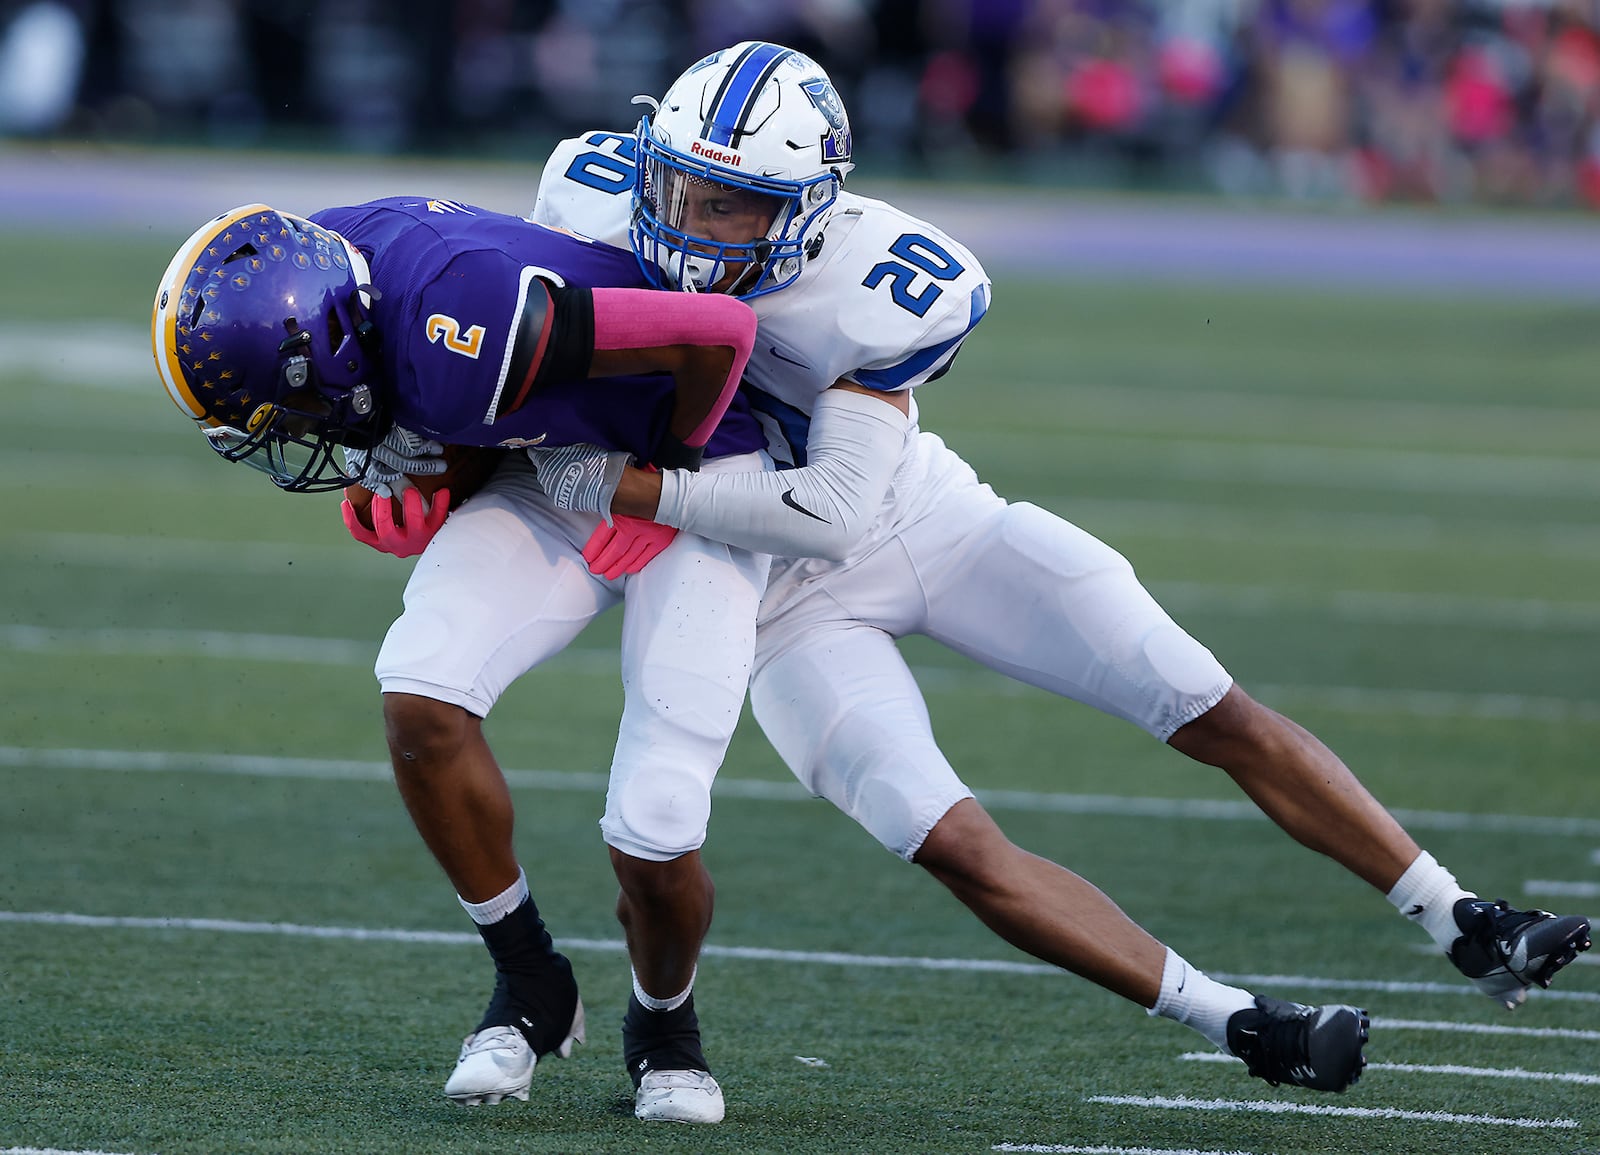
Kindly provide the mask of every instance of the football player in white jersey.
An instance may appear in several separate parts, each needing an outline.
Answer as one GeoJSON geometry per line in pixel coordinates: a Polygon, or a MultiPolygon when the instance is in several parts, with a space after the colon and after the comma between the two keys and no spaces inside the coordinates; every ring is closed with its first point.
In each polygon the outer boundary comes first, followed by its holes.
{"type": "MultiPolygon", "coordinates": [[[[1489,996],[1512,1007],[1589,945],[1588,921],[1479,900],[1421,848],[1319,739],[1248,696],[1206,648],[1173,623],[1115,550],[1047,510],[998,498],[936,435],[919,430],[913,388],[942,376],[990,302],[990,283],[972,253],[933,225],[841,188],[852,166],[848,120],[835,90],[816,62],[779,45],[747,41],[706,57],[681,76],[631,133],[597,132],[561,143],[546,164],[532,218],[634,250],[647,275],[663,288],[741,295],[758,313],[758,339],[743,380],[783,470],[747,474],[625,471],[597,506],[778,556],[760,612],[751,699],[760,726],[802,784],[855,818],[887,848],[928,870],[1008,942],[1196,1030],[1270,1082],[1342,1091],[1360,1075],[1368,1017],[1356,1007],[1310,1007],[1261,997],[1212,980],[1146,932],[1086,880],[1009,842],[935,745],[922,697],[893,640],[920,632],[1001,673],[1124,718],[1192,758],[1221,768],[1286,832],[1376,887],[1489,996]]],[[[623,528],[614,547],[587,555],[602,570],[628,550],[623,528]]]]}

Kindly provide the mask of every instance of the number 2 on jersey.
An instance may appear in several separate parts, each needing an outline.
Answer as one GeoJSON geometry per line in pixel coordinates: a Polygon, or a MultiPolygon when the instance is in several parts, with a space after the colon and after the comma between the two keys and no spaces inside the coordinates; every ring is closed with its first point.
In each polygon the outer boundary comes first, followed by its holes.
{"type": "Polygon", "coordinates": [[[487,329],[481,325],[474,325],[462,332],[459,322],[455,318],[442,314],[436,313],[429,316],[425,323],[425,333],[430,343],[436,343],[442,338],[444,346],[452,351],[474,359],[478,357],[487,329]]]}
{"type": "Polygon", "coordinates": [[[886,279],[890,282],[890,295],[895,303],[918,317],[924,316],[943,290],[938,283],[928,283],[918,294],[912,291],[920,271],[936,282],[947,282],[957,279],[965,269],[944,248],[921,234],[907,233],[900,236],[889,248],[889,252],[900,260],[881,262],[873,266],[862,283],[865,288],[874,289],[886,279]]]}

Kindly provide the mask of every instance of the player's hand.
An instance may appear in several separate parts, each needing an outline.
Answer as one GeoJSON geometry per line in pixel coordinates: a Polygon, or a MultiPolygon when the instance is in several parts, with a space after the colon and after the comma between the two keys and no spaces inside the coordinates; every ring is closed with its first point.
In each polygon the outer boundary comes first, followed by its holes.
{"type": "Polygon", "coordinates": [[[526,452],[534,466],[538,485],[558,508],[570,511],[596,513],[609,520],[611,503],[625,468],[632,460],[630,454],[587,444],[548,448],[528,448],[526,452]]]}
{"type": "Polygon", "coordinates": [[[398,525],[394,518],[391,496],[375,495],[369,506],[373,523],[372,530],[362,524],[356,511],[348,499],[343,500],[341,511],[345,526],[355,540],[382,552],[402,558],[414,556],[422,552],[442,525],[449,513],[449,490],[443,487],[435,492],[430,503],[415,486],[406,485],[401,496],[402,520],[398,525]]]}
{"type": "Polygon", "coordinates": [[[678,533],[676,528],[625,515],[617,515],[612,524],[602,523],[591,536],[581,553],[592,573],[613,580],[622,575],[637,573],[668,546],[678,533]]]}
{"type": "Polygon", "coordinates": [[[391,497],[404,487],[397,483],[403,475],[430,476],[442,474],[447,468],[441,443],[423,437],[396,425],[379,444],[369,451],[342,447],[347,473],[380,497],[391,497]]]}

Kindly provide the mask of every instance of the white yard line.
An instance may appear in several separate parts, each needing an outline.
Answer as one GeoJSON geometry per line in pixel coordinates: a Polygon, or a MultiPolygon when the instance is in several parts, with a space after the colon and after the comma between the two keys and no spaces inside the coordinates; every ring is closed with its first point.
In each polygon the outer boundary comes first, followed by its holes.
{"type": "MultiPolygon", "coordinates": [[[[168,656],[371,668],[380,641],[179,629],[65,628],[0,623],[0,650],[56,655],[89,654],[139,657],[168,656]]],[[[1359,715],[1486,719],[1548,723],[1600,723],[1600,701],[1504,693],[1482,694],[1358,687],[1251,684],[1251,692],[1261,699],[1359,715]]],[[[912,670],[925,691],[1011,697],[1042,692],[985,670],[918,665],[912,670]]],[[[565,670],[580,669],[614,678],[618,660],[613,650],[573,646],[554,659],[565,670]]]]}
{"type": "MultiPolygon", "coordinates": [[[[386,781],[393,775],[388,762],[348,759],[318,759],[207,753],[0,746],[0,767],[119,772],[161,772],[322,780],[386,781]]],[[[1260,811],[1248,801],[1164,798],[1002,790],[977,790],[977,796],[990,810],[1020,810],[1177,820],[1266,821],[1260,811]]],[[[1600,836],[1600,819],[1484,814],[1396,809],[1394,813],[1408,828],[1588,837],[1600,836]]],[[[514,787],[560,791],[604,791],[608,780],[604,773],[510,768],[503,772],[514,787]]],[[[795,782],[741,779],[723,775],[713,787],[720,797],[767,801],[813,802],[814,798],[795,782]]]]}
{"type": "MultiPolygon", "coordinates": [[[[333,940],[474,946],[481,938],[470,932],[350,927],[200,918],[105,916],[65,912],[0,910],[0,923],[92,928],[265,935],[333,940]]],[[[874,955],[832,951],[796,951],[762,947],[707,944],[702,951],[707,957],[856,968],[1059,976],[1067,973],[1049,964],[1001,960],[874,955]]],[[[1482,996],[1467,983],[1391,982],[1314,976],[1213,973],[1216,980],[1251,987],[1352,990],[1369,992],[1482,996]]],[[[626,949],[623,940],[559,938],[560,947],[568,951],[622,953],[626,949]]],[[[1544,1000],[1600,1003],[1600,992],[1536,991],[1530,997],[1544,1000]]]]}
{"type": "MultiPolygon", "coordinates": [[[[1320,615],[1355,624],[1418,624],[1493,627],[1557,633],[1600,630],[1600,603],[1382,590],[1308,590],[1297,588],[1152,580],[1147,583],[1166,607],[1177,612],[1218,611],[1254,617],[1276,617],[1287,613],[1320,615]]],[[[213,540],[29,530],[12,536],[6,544],[20,558],[30,554],[86,567],[157,572],[259,573],[300,563],[334,570],[374,573],[399,571],[391,560],[351,545],[256,541],[231,543],[223,550],[213,540]]]]}
{"type": "Polygon", "coordinates": [[[1251,1153],[1237,1150],[1204,1150],[1189,1148],[1178,1149],[1113,1146],[1092,1146],[1049,1144],[1020,1144],[1004,1143],[991,1146],[990,1151],[1013,1153],[1039,1153],[1043,1155],[1249,1155],[1251,1153]]]}
{"type": "MultiPolygon", "coordinates": [[[[1529,1071],[1522,1068],[1496,1068],[1474,1067],[1451,1064],[1417,1064],[1382,1062],[1368,1062],[1364,1070],[1407,1073],[1434,1074],[1590,1085],[1600,1085],[1600,1075],[1576,1073],[1529,1071]]],[[[1180,1055],[1179,1060],[1186,1061],[1240,1065],[1241,1060],[1218,1052],[1189,1052],[1180,1055]]]]}
{"type": "Polygon", "coordinates": [[[1495,627],[1558,633],[1600,630],[1600,602],[1555,602],[1543,599],[1499,598],[1373,590],[1315,590],[1275,586],[1254,586],[1152,581],[1148,584],[1159,600],[1171,610],[1210,610],[1254,617],[1271,617],[1291,613],[1327,616],[1342,622],[1367,625],[1457,625],[1473,628],[1495,627]]]}
{"type": "Polygon", "coordinates": [[[1092,533],[1104,533],[1110,525],[1118,537],[1138,536],[1190,540],[1199,536],[1212,543],[1271,543],[1299,548],[1416,553],[1435,553],[1442,549],[1470,551],[1480,548],[1474,541],[1493,541],[1496,551],[1514,547],[1539,556],[1586,561],[1600,558],[1600,530],[1590,523],[1499,519],[1448,519],[1417,513],[1342,513],[1311,510],[1267,511],[1194,501],[1181,501],[1128,498],[1089,498],[1071,494],[1010,493],[1012,500],[1027,500],[1056,511],[1092,533]]]}
{"type": "Polygon", "coordinates": [[[1580,1124],[1574,1119],[1543,1119],[1380,1108],[1340,1107],[1265,1100],[1204,1100],[1187,1097],[1124,1096],[1091,1096],[1084,1101],[1109,1105],[1220,1112],[1239,1112],[1401,1120],[1432,1123],[1452,1123],[1466,1125],[1490,1125],[1545,1129],[1576,1129],[1580,1124]]]}
{"type": "MultiPolygon", "coordinates": [[[[1476,453],[1395,448],[1303,445],[1269,441],[1234,443],[1219,440],[1163,438],[1160,451],[1141,466],[1141,476],[1190,483],[1244,481],[1306,489],[1465,496],[1566,499],[1600,497],[1600,462],[1591,457],[1476,453]]],[[[1149,444],[1148,438],[1098,431],[1091,433],[964,430],[951,438],[962,449],[979,448],[985,455],[1001,451],[1092,462],[1139,459],[1149,444]]]]}
{"type": "Polygon", "coordinates": [[[1535,879],[1526,881],[1523,888],[1525,893],[1532,895],[1565,897],[1572,898],[1593,898],[1600,897],[1600,882],[1544,880],[1535,879]]]}
{"type": "Polygon", "coordinates": [[[1475,1034],[1543,1039],[1559,1039],[1600,1043],[1600,1030],[1588,1030],[1572,1028],[1552,1028],[1520,1027],[1495,1024],[1456,1022],[1432,1020],[1415,1020],[1375,1018],[1371,1021],[1371,1029],[1385,1031],[1418,1031],[1475,1034]]]}

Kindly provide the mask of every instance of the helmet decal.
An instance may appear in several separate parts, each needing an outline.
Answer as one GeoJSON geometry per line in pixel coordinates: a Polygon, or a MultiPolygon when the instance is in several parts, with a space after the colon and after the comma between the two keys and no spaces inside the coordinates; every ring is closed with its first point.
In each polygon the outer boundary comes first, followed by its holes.
{"type": "Polygon", "coordinates": [[[823,159],[832,162],[847,162],[851,159],[852,141],[850,129],[842,101],[830,80],[824,76],[805,81],[800,86],[812,103],[828,122],[829,130],[822,140],[823,159]]]}

